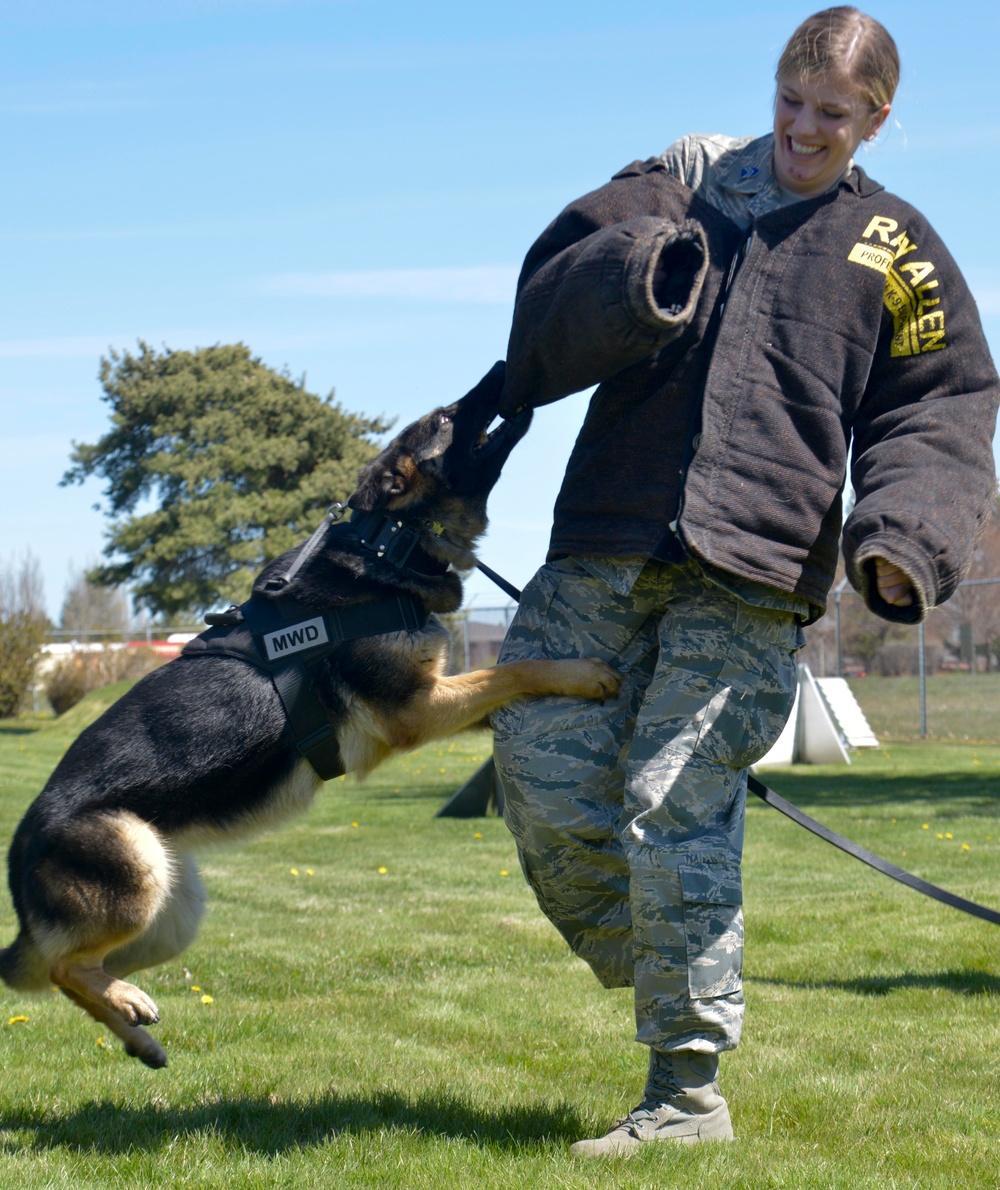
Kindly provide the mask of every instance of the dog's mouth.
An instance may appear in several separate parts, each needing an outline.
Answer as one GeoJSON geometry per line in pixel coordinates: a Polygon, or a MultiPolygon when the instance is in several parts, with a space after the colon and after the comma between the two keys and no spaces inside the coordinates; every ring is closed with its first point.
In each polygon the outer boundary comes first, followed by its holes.
{"type": "Polygon", "coordinates": [[[531,411],[527,411],[510,420],[499,420],[492,430],[489,424],[482,429],[472,447],[472,456],[478,460],[485,460],[502,448],[506,447],[512,437],[515,444],[527,427],[526,422],[530,421],[531,411]]]}

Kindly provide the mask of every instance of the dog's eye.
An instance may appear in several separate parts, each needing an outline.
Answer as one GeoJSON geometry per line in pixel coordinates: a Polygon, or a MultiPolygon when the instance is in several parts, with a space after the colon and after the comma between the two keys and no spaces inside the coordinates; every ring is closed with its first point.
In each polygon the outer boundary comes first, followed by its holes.
{"type": "Polygon", "coordinates": [[[449,424],[452,420],[451,416],[446,413],[442,413],[439,418],[439,425],[449,424]]]}

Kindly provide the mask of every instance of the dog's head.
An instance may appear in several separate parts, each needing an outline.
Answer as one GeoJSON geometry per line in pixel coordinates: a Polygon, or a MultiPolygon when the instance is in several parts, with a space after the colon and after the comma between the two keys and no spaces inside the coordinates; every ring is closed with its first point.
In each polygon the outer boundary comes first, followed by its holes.
{"type": "Polygon", "coordinates": [[[347,504],[359,512],[383,511],[411,524],[441,525],[443,542],[466,552],[486,528],[486,500],[512,450],[528,429],[531,419],[530,409],[489,431],[497,415],[504,378],[504,363],[497,363],[476,387],[455,403],[436,409],[405,428],[380,454],[359,472],[357,487],[347,504]]]}

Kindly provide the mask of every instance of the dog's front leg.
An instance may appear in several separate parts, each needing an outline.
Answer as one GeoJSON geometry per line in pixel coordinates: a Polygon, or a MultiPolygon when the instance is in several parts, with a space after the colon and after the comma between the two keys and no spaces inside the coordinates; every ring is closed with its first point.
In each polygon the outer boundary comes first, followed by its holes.
{"type": "Polygon", "coordinates": [[[616,696],[621,684],[621,676],[604,662],[592,658],[518,661],[453,676],[438,676],[430,688],[413,698],[405,709],[393,717],[392,731],[394,747],[415,748],[432,739],[443,737],[472,725],[513,699],[524,696],[565,695],[600,701],[616,696]]]}

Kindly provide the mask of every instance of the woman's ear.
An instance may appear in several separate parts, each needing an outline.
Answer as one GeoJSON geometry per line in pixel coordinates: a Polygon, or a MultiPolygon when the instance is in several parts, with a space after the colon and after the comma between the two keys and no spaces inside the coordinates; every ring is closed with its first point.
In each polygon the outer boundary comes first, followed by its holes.
{"type": "Polygon", "coordinates": [[[874,140],[889,115],[891,108],[890,103],[885,103],[873,113],[868,128],[863,139],[867,141],[874,140]]]}

